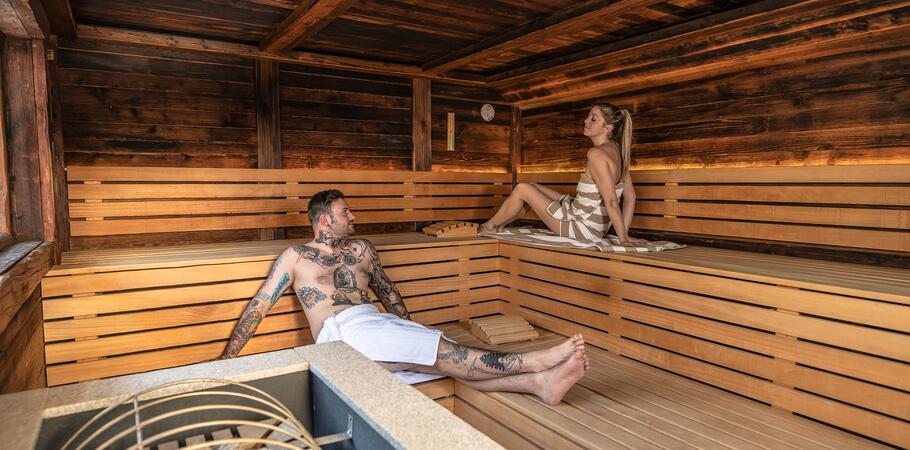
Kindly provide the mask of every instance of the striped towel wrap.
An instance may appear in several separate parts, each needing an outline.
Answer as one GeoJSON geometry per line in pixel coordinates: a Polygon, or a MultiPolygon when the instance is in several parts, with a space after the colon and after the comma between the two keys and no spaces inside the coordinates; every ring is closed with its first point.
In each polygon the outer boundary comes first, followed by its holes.
{"type": "MultiPolygon", "coordinates": [[[[640,247],[629,247],[621,245],[617,236],[604,236],[611,225],[605,209],[603,200],[594,180],[584,171],[578,182],[576,195],[565,194],[548,205],[547,213],[561,223],[558,234],[545,229],[527,228],[509,228],[500,233],[490,232],[480,232],[479,235],[523,243],[570,248],[596,248],[603,252],[649,252],[682,248],[686,246],[666,241],[649,242],[640,247]]],[[[615,186],[617,199],[622,196],[624,186],[622,182],[615,186]]]]}

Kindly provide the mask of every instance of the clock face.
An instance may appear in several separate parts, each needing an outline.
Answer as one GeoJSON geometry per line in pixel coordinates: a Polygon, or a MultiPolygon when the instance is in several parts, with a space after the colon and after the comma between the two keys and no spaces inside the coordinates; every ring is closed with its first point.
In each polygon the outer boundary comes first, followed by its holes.
{"type": "Polygon", "coordinates": [[[480,112],[481,116],[484,121],[490,121],[494,118],[495,114],[495,110],[492,105],[487,103],[481,106],[480,112]]]}

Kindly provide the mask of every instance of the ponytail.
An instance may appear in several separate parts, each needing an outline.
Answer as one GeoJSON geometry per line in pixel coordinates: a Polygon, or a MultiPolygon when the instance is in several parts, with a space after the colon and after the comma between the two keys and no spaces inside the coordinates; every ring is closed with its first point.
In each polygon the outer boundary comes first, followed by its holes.
{"type": "Polygon", "coordinates": [[[620,151],[622,171],[620,176],[624,177],[628,170],[631,162],[631,148],[633,127],[631,115],[626,109],[620,109],[611,104],[606,104],[598,105],[602,112],[606,116],[606,121],[614,126],[611,140],[616,143],[620,151]]]}
{"type": "Polygon", "coordinates": [[[631,160],[631,154],[632,132],[633,126],[631,116],[627,110],[623,109],[618,112],[622,115],[621,124],[618,130],[614,129],[614,137],[618,131],[622,133],[616,140],[618,143],[621,151],[622,163],[622,176],[624,177],[628,170],[631,160]]]}

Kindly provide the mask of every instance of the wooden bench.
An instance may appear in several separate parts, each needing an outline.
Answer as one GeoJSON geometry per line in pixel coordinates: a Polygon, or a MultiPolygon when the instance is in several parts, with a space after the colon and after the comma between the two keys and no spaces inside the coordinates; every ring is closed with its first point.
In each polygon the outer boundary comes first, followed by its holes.
{"type": "MultiPolygon", "coordinates": [[[[338,189],[343,191],[360,224],[481,219],[489,218],[511,189],[511,175],[503,173],[456,173],[400,171],[357,171],[290,169],[244,169],[133,167],[89,167],[71,166],[67,168],[70,228],[75,249],[102,249],[122,246],[126,236],[149,236],[150,244],[167,246],[178,233],[197,232],[215,232],[308,226],[309,222],[306,212],[309,197],[321,190],[338,189]]],[[[232,240],[244,239],[244,235],[235,235],[232,240]]]]}
{"type": "MultiPolygon", "coordinates": [[[[868,166],[831,166],[707,169],[645,170],[632,172],[637,198],[633,229],[657,231],[831,246],[873,251],[910,252],[910,165],[872,165],[868,166]]],[[[518,175],[518,182],[537,182],[561,191],[574,193],[579,173],[558,173],[523,173],[518,175]]]]}
{"type": "MultiPolygon", "coordinates": [[[[612,365],[632,360],[676,375],[640,372],[682,387],[681,375],[776,408],[750,407],[757,422],[792,413],[895,446],[910,447],[910,285],[906,270],[698,247],[652,254],[614,254],[536,247],[484,239],[442,240],[412,233],[374,237],[383,259],[418,321],[432,325],[503,312],[517,312],[542,329],[565,335],[582,330],[592,345],[605,350],[599,372],[609,377],[612,365]]],[[[68,252],[43,282],[49,383],[57,384],[196,362],[218,354],[243,306],[258,286],[272,260],[289,242],[268,241],[136,250],[123,249],[68,252]]],[[[246,351],[263,351],[311,342],[303,317],[291,296],[285,297],[266,320],[246,351]]],[[[481,405],[499,405],[442,380],[434,388],[443,404],[480,420],[492,412],[481,405]]],[[[486,427],[521,437],[537,422],[545,430],[559,417],[531,408],[518,415],[505,411],[486,427]]],[[[907,230],[838,225],[813,224],[810,228],[870,233],[884,243],[907,230]]],[[[893,200],[881,203],[883,211],[896,211],[900,219],[903,190],[886,189],[893,200]]],[[[567,181],[567,174],[520,175],[521,181],[567,181]]],[[[822,207],[787,201],[779,207],[861,209],[841,204],[822,207]]],[[[586,447],[589,442],[554,437],[541,443],[566,443],[586,447]]],[[[658,202],[642,194],[649,183],[642,181],[639,195],[641,203],[658,202]]],[[[815,432],[806,431],[810,441],[829,447],[815,432]]],[[[774,223],[798,231],[804,224],[774,223]]],[[[774,434],[773,430],[762,429],[749,436],[774,434]]],[[[762,438],[743,449],[770,443],[762,438]]],[[[876,238],[855,241],[869,246],[876,238]]],[[[711,431],[699,435],[712,441],[711,431]]],[[[904,187],[894,183],[877,187],[904,187]]],[[[786,443],[803,449],[795,440],[786,443]]]]}
{"type": "MultiPolygon", "coordinates": [[[[795,449],[880,449],[886,447],[853,435],[685,378],[674,375],[649,365],[588,345],[591,368],[558,406],[548,406],[527,395],[508,393],[481,393],[448,378],[415,386],[422,392],[507,448],[598,449],[630,448],[639,449],[661,448],[736,449],[782,448],[795,449]]],[[[507,351],[526,351],[545,348],[562,340],[562,336],[541,329],[542,337],[534,341],[510,343],[496,348],[507,351]]],[[[470,334],[467,324],[450,324],[441,327],[448,336],[463,344],[484,347],[484,343],[470,334]]]]}
{"type": "MultiPolygon", "coordinates": [[[[693,246],[681,250],[650,254],[602,254],[586,251],[548,249],[502,244],[504,299],[534,324],[566,335],[583,329],[592,343],[615,353],[826,423],[905,448],[910,446],[910,280],[908,270],[693,246]]],[[[633,172],[638,200],[633,228],[782,242],[795,242],[856,251],[888,252],[905,259],[910,251],[910,165],[661,170],[633,172]]],[[[539,182],[565,192],[574,192],[578,173],[518,174],[519,182],[539,182]]]]}
{"type": "MultiPolygon", "coordinates": [[[[68,252],[42,281],[48,382],[49,386],[190,364],[219,356],[242,310],[260,286],[277,254],[299,241],[264,241],[151,249],[128,249],[68,252]]],[[[377,247],[387,272],[400,290],[414,319],[428,325],[500,312],[498,242],[489,240],[465,238],[444,240],[416,233],[397,235],[367,236],[377,247]]],[[[313,343],[306,320],[294,293],[288,293],[279,300],[242,353],[249,354],[313,343]]]]}
{"type": "Polygon", "coordinates": [[[902,447],[910,446],[910,281],[906,270],[696,247],[645,255],[607,254],[582,250],[549,249],[502,243],[501,249],[503,277],[501,298],[533,324],[566,335],[582,331],[587,341],[600,348],[812,419],[902,447]]]}

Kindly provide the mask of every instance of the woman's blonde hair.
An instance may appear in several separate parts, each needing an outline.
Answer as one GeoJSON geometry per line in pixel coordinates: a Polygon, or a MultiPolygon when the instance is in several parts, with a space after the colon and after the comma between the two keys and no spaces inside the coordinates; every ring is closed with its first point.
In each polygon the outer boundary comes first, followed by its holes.
{"type": "Polygon", "coordinates": [[[610,139],[619,146],[620,152],[622,169],[621,176],[623,176],[627,173],[631,160],[631,152],[632,134],[633,128],[631,115],[627,110],[619,108],[609,103],[594,105],[601,109],[607,123],[615,125],[610,139]]]}

